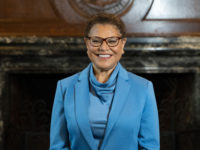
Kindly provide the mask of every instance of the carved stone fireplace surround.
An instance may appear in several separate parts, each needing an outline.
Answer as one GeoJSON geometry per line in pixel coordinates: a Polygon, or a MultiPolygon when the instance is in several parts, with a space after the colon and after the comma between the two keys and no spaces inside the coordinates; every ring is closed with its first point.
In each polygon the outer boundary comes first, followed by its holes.
{"type": "MultiPolygon", "coordinates": [[[[46,37],[0,37],[0,149],[5,150],[11,149],[30,150],[48,149],[49,135],[49,126],[54,93],[57,80],[65,77],[82,70],[89,62],[86,53],[86,49],[82,38],[64,37],[60,38],[46,37]],[[46,89],[44,85],[49,85],[46,89]],[[40,94],[45,92],[45,95],[40,94]]],[[[135,38],[129,38],[125,48],[125,53],[121,61],[122,65],[130,71],[145,77],[153,81],[156,95],[159,112],[161,137],[161,150],[195,150],[200,148],[200,55],[200,38],[196,37],[139,37],[135,38]]]]}

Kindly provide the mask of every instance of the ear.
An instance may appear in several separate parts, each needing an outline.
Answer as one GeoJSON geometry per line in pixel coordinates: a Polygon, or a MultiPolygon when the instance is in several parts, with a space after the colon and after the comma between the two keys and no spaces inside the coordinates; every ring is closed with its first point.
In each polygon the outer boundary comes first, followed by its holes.
{"type": "Polygon", "coordinates": [[[128,38],[123,38],[122,40],[123,46],[125,46],[127,39],[128,38]]]}
{"type": "Polygon", "coordinates": [[[85,45],[87,43],[87,39],[88,38],[84,37],[85,45]]]}
{"type": "Polygon", "coordinates": [[[87,38],[85,37],[84,36],[84,40],[87,50],[88,48],[88,42],[89,42],[87,38]]]}
{"type": "Polygon", "coordinates": [[[122,54],[122,56],[125,52],[123,48],[122,54]]]}
{"type": "Polygon", "coordinates": [[[124,49],[125,43],[126,45],[127,38],[123,38],[122,41],[123,46],[123,50],[122,55],[125,53],[124,49]]]}

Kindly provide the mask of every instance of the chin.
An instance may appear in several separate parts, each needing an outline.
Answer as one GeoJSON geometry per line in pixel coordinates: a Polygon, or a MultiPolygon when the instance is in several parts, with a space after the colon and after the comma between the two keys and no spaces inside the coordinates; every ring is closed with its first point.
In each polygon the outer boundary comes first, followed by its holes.
{"type": "Polygon", "coordinates": [[[97,68],[101,70],[108,71],[108,70],[112,70],[116,65],[117,64],[113,65],[95,65],[96,67],[97,68]]]}

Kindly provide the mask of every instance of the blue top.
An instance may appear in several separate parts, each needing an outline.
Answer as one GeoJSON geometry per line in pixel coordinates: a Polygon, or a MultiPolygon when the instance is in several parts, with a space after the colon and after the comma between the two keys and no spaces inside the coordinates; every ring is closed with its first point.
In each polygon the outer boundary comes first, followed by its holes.
{"type": "Polygon", "coordinates": [[[90,83],[90,97],[89,114],[89,118],[90,124],[92,131],[92,133],[98,147],[101,145],[102,140],[103,140],[106,127],[109,114],[111,107],[112,102],[116,85],[117,77],[119,70],[119,65],[117,65],[106,83],[101,83],[97,81],[93,71],[93,68],[91,64],[90,71],[89,79],[90,83]]]}

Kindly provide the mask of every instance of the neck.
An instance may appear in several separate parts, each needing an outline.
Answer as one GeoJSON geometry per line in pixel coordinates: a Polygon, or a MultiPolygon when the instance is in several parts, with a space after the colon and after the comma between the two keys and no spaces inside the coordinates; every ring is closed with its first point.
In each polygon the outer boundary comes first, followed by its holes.
{"type": "Polygon", "coordinates": [[[94,74],[98,82],[103,83],[107,82],[111,74],[115,68],[114,66],[112,69],[106,70],[97,69],[97,68],[93,66],[94,74]]]}

